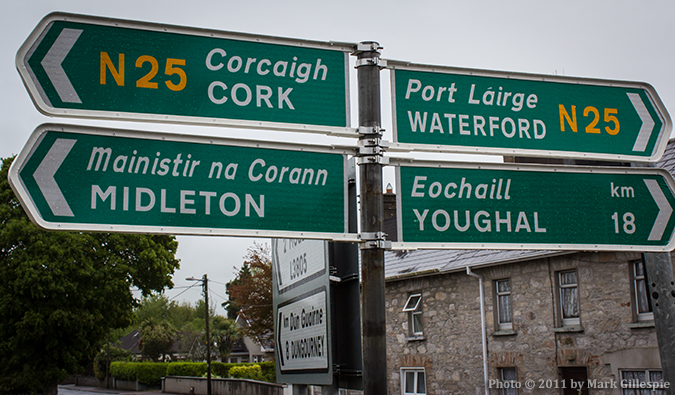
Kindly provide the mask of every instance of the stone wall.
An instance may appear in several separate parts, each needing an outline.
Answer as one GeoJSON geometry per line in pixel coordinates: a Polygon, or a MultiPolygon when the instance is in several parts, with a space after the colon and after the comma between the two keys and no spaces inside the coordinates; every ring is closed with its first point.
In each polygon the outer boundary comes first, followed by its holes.
{"type": "MultiPolygon", "coordinates": [[[[559,367],[587,367],[588,379],[602,381],[621,380],[613,374],[608,357],[606,361],[603,355],[621,350],[630,355],[633,348],[639,352],[652,349],[658,354],[654,327],[632,327],[633,319],[629,262],[640,259],[640,253],[576,253],[525,262],[514,263],[472,270],[484,278],[489,370],[489,379],[498,379],[498,367],[517,367],[519,381],[559,380],[559,367]],[[580,329],[562,331],[557,323],[555,280],[557,271],[577,268],[580,303],[580,329]],[[496,331],[493,300],[493,280],[509,278],[511,283],[513,332],[496,331]]],[[[479,289],[479,280],[462,272],[457,272],[388,282],[386,287],[387,333],[389,393],[400,394],[400,367],[425,367],[428,394],[484,394],[479,289]],[[410,293],[420,291],[423,295],[424,338],[409,339],[408,314],[401,311],[410,293]]],[[[618,394],[609,390],[595,390],[594,394],[618,394]]],[[[526,390],[520,393],[546,393],[526,390]]],[[[499,393],[494,388],[490,393],[499,393]]]]}

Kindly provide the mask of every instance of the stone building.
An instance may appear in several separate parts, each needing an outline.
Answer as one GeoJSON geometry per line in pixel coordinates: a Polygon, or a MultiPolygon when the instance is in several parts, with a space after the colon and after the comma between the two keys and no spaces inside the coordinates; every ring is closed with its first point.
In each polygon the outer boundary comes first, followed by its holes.
{"type": "MultiPolygon", "coordinates": [[[[413,251],[387,251],[385,257],[388,390],[390,394],[656,394],[664,392],[644,389],[645,384],[662,382],[661,364],[642,252],[607,252],[458,250],[417,250],[413,251]]],[[[675,142],[671,141],[659,166],[672,172],[675,165],[675,142]]],[[[391,214],[393,195],[385,195],[385,230],[393,234],[391,214]]]]}
{"type": "Polygon", "coordinates": [[[489,393],[562,393],[561,386],[572,387],[569,380],[596,383],[595,394],[622,394],[621,389],[598,387],[620,385],[621,380],[647,377],[658,382],[661,368],[649,296],[645,291],[645,281],[641,254],[636,252],[566,253],[539,251],[444,251],[432,250],[387,254],[386,310],[387,315],[389,394],[484,394],[484,372],[480,288],[482,281],[487,374],[489,393]],[[536,389],[531,391],[524,387],[513,391],[502,389],[511,379],[515,385],[524,385],[527,380],[534,380],[536,389]],[[468,275],[467,269],[482,280],[468,275]]]}

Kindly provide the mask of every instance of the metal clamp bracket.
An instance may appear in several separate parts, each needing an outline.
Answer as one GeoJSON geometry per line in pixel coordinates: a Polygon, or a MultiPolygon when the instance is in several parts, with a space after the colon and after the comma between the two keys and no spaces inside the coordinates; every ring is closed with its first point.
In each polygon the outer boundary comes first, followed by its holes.
{"type": "Polygon", "coordinates": [[[380,135],[386,130],[378,126],[372,127],[369,127],[361,126],[357,128],[357,132],[362,135],[380,135]]]}
{"type": "Polygon", "coordinates": [[[370,155],[368,156],[363,156],[357,157],[357,163],[358,165],[369,164],[374,164],[389,165],[389,157],[384,157],[380,155],[370,155]]]}
{"type": "Polygon", "coordinates": [[[380,57],[375,57],[371,58],[365,58],[357,59],[355,63],[355,68],[358,68],[364,66],[377,66],[381,69],[386,68],[387,66],[387,60],[379,58],[380,57]]]}
{"type": "Polygon", "coordinates": [[[358,151],[359,155],[382,155],[384,152],[384,148],[379,146],[361,146],[358,151]]]}
{"type": "Polygon", "coordinates": [[[362,244],[361,249],[372,249],[376,248],[383,249],[391,249],[392,247],[392,242],[387,240],[369,240],[371,241],[366,241],[362,244]]]}
{"type": "Polygon", "coordinates": [[[361,249],[369,249],[376,248],[387,249],[391,249],[392,245],[391,241],[385,240],[386,233],[382,232],[363,232],[359,235],[362,241],[361,249]]]}
{"type": "Polygon", "coordinates": [[[362,42],[357,44],[356,52],[378,51],[382,50],[383,48],[376,42],[362,42]]]}
{"type": "Polygon", "coordinates": [[[384,240],[386,235],[384,232],[364,232],[360,233],[360,239],[363,241],[380,240],[384,240]]]}
{"type": "Polygon", "coordinates": [[[390,142],[387,140],[382,139],[378,137],[369,137],[362,139],[358,140],[358,146],[361,147],[380,147],[385,149],[390,147],[390,142]]]}

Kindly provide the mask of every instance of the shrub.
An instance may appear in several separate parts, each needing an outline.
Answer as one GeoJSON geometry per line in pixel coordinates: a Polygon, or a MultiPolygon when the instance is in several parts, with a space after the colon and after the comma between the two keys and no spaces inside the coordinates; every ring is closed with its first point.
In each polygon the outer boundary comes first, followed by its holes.
{"type": "Polygon", "coordinates": [[[167,376],[167,371],[168,363],[156,362],[113,362],[111,365],[111,375],[116,378],[122,380],[128,380],[132,381],[136,380],[140,383],[148,385],[161,385],[161,378],[167,376]]]}
{"type": "Polygon", "coordinates": [[[216,374],[217,376],[222,377],[224,378],[229,377],[229,371],[232,366],[235,366],[235,364],[219,362],[212,362],[211,366],[212,368],[212,374],[216,374]]]}
{"type": "MultiPolygon", "coordinates": [[[[173,362],[168,364],[167,373],[166,371],[167,376],[193,376],[200,377],[207,372],[207,364],[200,362],[173,362]]],[[[212,364],[212,372],[213,370],[213,362],[212,364]]]]}
{"type": "Polygon", "coordinates": [[[111,362],[110,372],[111,376],[121,380],[129,380],[131,381],[136,380],[136,370],[132,363],[124,362],[111,362]]]}
{"type": "Polygon", "coordinates": [[[261,367],[263,378],[264,381],[272,383],[276,383],[276,366],[274,361],[269,361],[265,362],[260,362],[259,364],[261,367]]]}
{"type": "Polygon", "coordinates": [[[262,381],[263,377],[261,366],[257,364],[245,366],[235,366],[229,369],[229,373],[232,378],[248,379],[262,381]]]}
{"type": "Polygon", "coordinates": [[[136,380],[140,383],[153,386],[161,385],[161,378],[167,376],[167,368],[170,363],[156,362],[141,362],[137,364],[137,373],[136,380]]]}

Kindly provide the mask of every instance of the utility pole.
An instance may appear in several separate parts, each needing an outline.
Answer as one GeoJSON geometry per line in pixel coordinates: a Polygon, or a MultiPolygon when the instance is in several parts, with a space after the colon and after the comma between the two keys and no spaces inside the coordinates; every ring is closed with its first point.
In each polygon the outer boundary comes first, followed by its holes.
{"type": "Polygon", "coordinates": [[[211,395],[211,358],[209,322],[209,313],[208,290],[208,277],[205,273],[201,279],[191,277],[185,279],[188,281],[201,281],[202,283],[204,297],[205,303],[205,332],[206,342],[207,364],[207,395],[211,395]]]}
{"type": "Polygon", "coordinates": [[[202,279],[204,296],[205,300],[205,331],[206,339],[207,361],[207,395],[211,395],[211,351],[210,346],[211,346],[209,326],[209,312],[208,289],[208,279],[206,274],[204,274],[202,279]]]}
{"type": "Polygon", "coordinates": [[[107,338],[106,359],[106,373],[105,371],[106,388],[108,389],[110,388],[109,384],[110,378],[109,380],[110,359],[110,328],[108,331],[107,338]]]}
{"type": "Polygon", "coordinates": [[[666,394],[670,395],[675,394],[672,384],[675,380],[675,289],[671,259],[669,251],[662,253],[647,253],[643,254],[648,283],[648,288],[650,292],[656,332],[664,382],[671,383],[671,388],[661,390],[666,394]]]}
{"type": "Polygon", "coordinates": [[[386,352],[384,252],[385,243],[383,231],[383,213],[382,168],[386,163],[383,153],[380,96],[380,68],[385,66],[379,56],[381,48],[377,42],[363,42],[358,45],[356,53],[356,64],[358,80],[359,148],[361,215],[361,255],[363,351],[364,395],[383,395],[387,394],[386,375],[386,352]]]}

